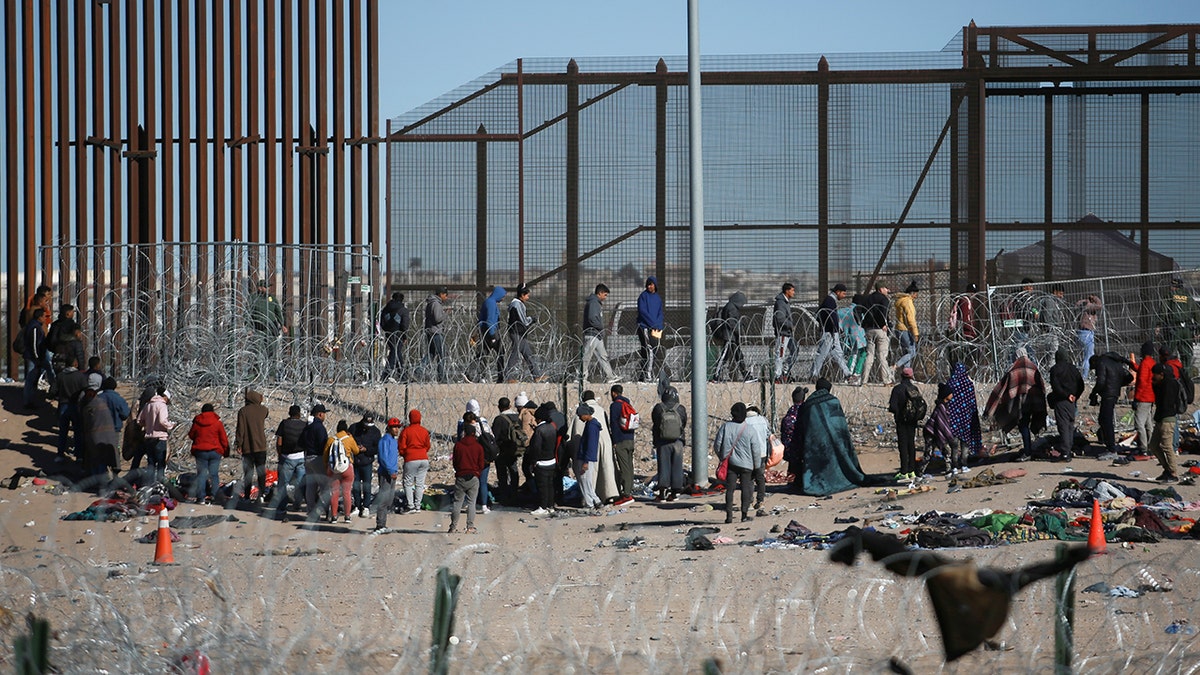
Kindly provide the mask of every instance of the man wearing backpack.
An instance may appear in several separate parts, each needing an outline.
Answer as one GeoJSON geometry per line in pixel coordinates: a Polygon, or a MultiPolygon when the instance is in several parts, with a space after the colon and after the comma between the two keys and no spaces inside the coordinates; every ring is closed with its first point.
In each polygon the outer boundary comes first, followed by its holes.
{"type": "Polygon", "coordinates": [[[518,441],[521,433],[521,424],[517,411],[512,409],[510,401],[507,397],[501,397],[498,401],[498,413],[492,421],[492,427],[499,449],[495,464],[497,473],[497,491],[506,504],[514,499],[520,478],[517,466],[519,445],[518,441]]]}
{"type": "Polygon", "coordinates": [[[394,380],[398,379],[402,381],[406,378],[404,354],[407,335],[411,322],[410,312],[404,303],[405,295],[396,291],[380,313],[380,327],[384,334],[388,351],[387,362],[384,373],[385,379],[394,380]]]}
{"type": "Polygon", "coordinates": [[[893,414],[897,432],[900,461],[900,471],[894,478],[899,482],[908,482],[916,479],[915,440],[916,431],[927,411],[927,406],[918,389],[913,382],[914,373],[911,367],[904,367],[901,372],[901,379],[892,390],[889,401],[888,411],[893,414]]]}
{"type": "Polygon", "coordinates": [[[658,467],[658,485],[656,501],[674,501],[677,495],[683,488],[683,459],[687,413],[685,407],[680,403],[677,390],[672,386],[668,386],[662,391],[661,402],[656,404],[652,410],[652,438],[656,452],[658,467]]]}
{"type": "Polygon", "coordinates": [[[622,505],[633,501],[632,491],[633,487],[633,458],[635,442],[635,430],[637,426],[637,413],[629,399],[623,396],[623,387],[619,384],[614,384],[610,389],[611,404],[609,412],[610,428],[618,482],[618,498],[614,501],[614,505],[622,505]]]}

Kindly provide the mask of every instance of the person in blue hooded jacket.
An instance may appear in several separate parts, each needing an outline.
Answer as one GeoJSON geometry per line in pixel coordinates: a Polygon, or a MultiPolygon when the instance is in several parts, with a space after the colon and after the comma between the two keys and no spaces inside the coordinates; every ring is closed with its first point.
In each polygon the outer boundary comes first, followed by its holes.
{"type": "Polygon", "coordinates": [[[644,290],[639,296],[637,302],[637,331],[641,348],[642,364],[641,381],[651,381],[654,376],[655,355],[660,345],[664,326],[664,305],[661,297],[657,292],[657,280],[655,276],[649,276],[646,281],[644,290]]]}
{"type": "Polygon", "coordinates": [[[502,382],[504,375],[504,359],[505,355],[502,348],[502,341],[499,331],[499,301],[503,299],[507,293],[504,287],[496,285],[479,306],[477,326],[479,337],[475,358],[474,370],[478,373],[480,381],[487,382],[487,361],[489,352],[494,352],[496,356],[496,383],[502,382]]]}

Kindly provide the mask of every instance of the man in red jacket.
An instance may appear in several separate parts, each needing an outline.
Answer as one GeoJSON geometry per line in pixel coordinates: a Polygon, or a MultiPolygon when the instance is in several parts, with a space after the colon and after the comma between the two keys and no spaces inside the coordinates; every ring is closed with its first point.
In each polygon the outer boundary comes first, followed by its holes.
{"type": "Polygon", "coordinates": [[[479,488],[479,478],[485,465],[484,449],[478,440],[476,426],[467,424],[463,426],[463,437],[453,446],[452,461],[455,471],[455,494],[448,533],[457,532],[457,520],[465,498],[468,505],[467,523],[466,533],[475,533],[474,521],[476,510],[475,504],[479,488]]]}

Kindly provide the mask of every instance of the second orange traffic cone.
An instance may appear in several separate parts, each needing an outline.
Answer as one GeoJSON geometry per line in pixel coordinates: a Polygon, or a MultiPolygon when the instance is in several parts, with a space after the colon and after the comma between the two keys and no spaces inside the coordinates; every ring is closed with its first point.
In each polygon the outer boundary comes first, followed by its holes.
{"type": "Polygon", "coordinates": [[[156,564],[174,564],[173,551],[169,522],[168,512],[165,507],[160,509],[159,514],[159,524],[157,534],[156,548],[154,562],[156,564]]]}
{"type": "Polygon", "coordinates": [[[1104,533],[1104,529],[1098,500],[1093,499],[1093,506],[1088,541],[1088,547],[1093,555],[1106,553],[1106,541],[1104,533]]]}

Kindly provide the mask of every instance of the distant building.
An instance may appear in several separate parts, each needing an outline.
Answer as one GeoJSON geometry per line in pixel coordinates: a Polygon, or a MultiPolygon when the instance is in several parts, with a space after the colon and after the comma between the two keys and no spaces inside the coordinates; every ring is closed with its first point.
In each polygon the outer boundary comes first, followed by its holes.
{"type": "MultiPolygon", "coordinates": [[[[1103,221],[1091,213],[1079,220],[1080,230],[1064,230],[1054,233],[1050,241],[1053,275],[1055,279],[1062,279],[1130,275],[1142,273],[1140,243],[1121,232],[1109,230],[1082,229],[1103,221]]],[[[1027,277],[1040,281],[1045,280],[1045,252],[1048,241],[1043,240],[1016,250],[999,254],[989,261],[988,279],[993,284],[1014,284],[1027,277]]],[[[1147,272],[1164,272],[1179,268],[1173,258],[1151,250],[1147,272]]]]}

